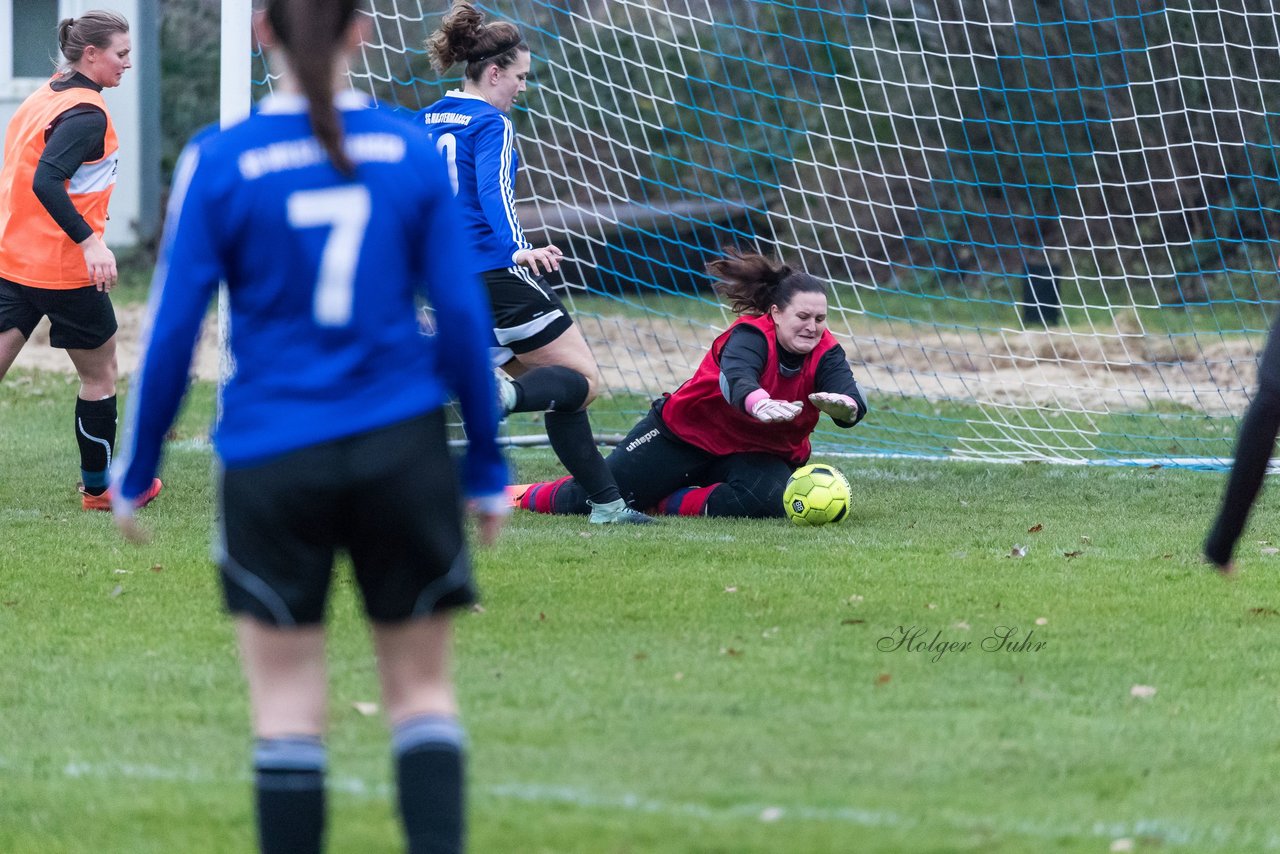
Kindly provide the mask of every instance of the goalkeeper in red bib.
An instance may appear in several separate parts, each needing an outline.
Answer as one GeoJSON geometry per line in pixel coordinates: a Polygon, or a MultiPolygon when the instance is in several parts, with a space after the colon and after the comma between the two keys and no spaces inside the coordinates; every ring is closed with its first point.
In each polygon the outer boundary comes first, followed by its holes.
{"type": "MultiPolygon", "coordinates": [[[[760,518],[783,517],[782,493],[792,472],[807,461],[811,453],[810,436],[824,411],[839,427],[850,428],[864,417],[867,406],[849,367],[844,351],[828,330],[826,284],[810,275],[760,255],[733,251],[707,265],[718,281],[717,290],[729,299],[739,319],[716,339],[693,376],[673,393],[660,398],[606,460],[622,492],[634,506],[662,514],[760,518]]],[[[571,477],[513,488],[513,500],[522,508],[544,513],[581,514],[590,510],[583,490],[571,477]]]]}

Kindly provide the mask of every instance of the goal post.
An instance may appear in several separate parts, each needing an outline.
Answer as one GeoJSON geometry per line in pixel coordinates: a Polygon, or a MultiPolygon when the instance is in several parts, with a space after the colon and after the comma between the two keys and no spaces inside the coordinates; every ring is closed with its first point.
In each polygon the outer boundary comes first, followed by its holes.
{"type": "MultiPolygon", "coordinates": [[[[1230,456],[1236,422],[1256,381],[1255,360],[1280,292],[1280,169],[1275,152],[1280,133],[1279,15],[1265,0],[1174,0],[1155,11],[1075,0],[997,4],[894,0],[510,0],[476,5],[523,28],[535,58],[529,88],[514,116],[523,168],[518,189],[526,232],[567,250],[563,293],[598,358],[609,394],[591,408],[598,431],[623,432],[659,394],[687,379],[715,334],[732,319],[713,293],[703,266],[727,246],[756,248],[804,267],[830,283],[830,323],[868,397],[871,415],[846,432],[825,423],[815,438],[816,452],[1065,462],[1219,465],[1230,456]]],[[[459,83],[433,74],[422,44],[449,4],[372,0],[372,36],[351,79],[389,109],[417,110],[459,83]]],[[[540,432],[535,417],[512,417],[513,434],[540,432]]],[[[264,65],[254,85],[271,83],[264,65]]]]}

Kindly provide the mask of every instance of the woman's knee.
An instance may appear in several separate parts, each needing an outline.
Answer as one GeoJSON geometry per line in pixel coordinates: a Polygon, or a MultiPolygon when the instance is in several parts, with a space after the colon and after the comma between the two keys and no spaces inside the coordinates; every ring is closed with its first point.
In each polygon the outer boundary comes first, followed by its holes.
{"type": "Polygon", "coordinates": [[[598,365],[590,348],[579,329],[575,325],[550,343],[517,357],[524,367],[529,370],[547,367],[557,367],[576,372],[587,383],[580,407],[588,407],[601,393],[604,388],[598,365]]]}
{"type": "Polygon", "coordinates": [[[67,350],[68,354],[76,369],[81,385],[81,396],[88,400],[102,399],[116,394],[116,387],[118,376],[118,365],[114,337],[101,347],[95,350],[67,350]]]}
{"type": "Polygon", "coordinates": [[[584,408],[590,406],[600,395],[602,384],[598,372],[583,375],[588,385],[583,405],[584,408]]]}

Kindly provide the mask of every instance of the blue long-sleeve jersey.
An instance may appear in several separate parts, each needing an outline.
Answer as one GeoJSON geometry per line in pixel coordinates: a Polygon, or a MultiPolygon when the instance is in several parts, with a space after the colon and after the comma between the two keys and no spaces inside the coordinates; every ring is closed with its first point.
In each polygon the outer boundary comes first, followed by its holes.
{"type": "Polygon", "coordinates": [[[414,120],[426,127],[435,140],[437,149],[445,159],[462,212],[463,227],[477,252],[478,272],[513,267],[515,253],[533,246],[525,237],[516,215],[514,187],[519,167],[513,124],[508,116],[479,96],[453,90],[440,100],[418,112],[414,120]]]}
{"type": "Polygon", "coordinates": [[[159,465],[163,441],[183,395],[200,326],[220,279],[228,284],[233,374],[224,388],[222,417],[212,438],[225,467],[252,465],[289,451],[382,427],[439,408],[451,391],[459,398],[469,440],[462,481],[472,497],[500,494],[507,472],[496,442],[497,416],[493,378],[487,354],[492,322],[468,241],[463,237],[447,173],[428,136],[351,92],[339,97],[346,149],[357,166],[353,180],[338,173],[312,134],[301,96],[272,96],[248,119],[223,131],[205,131],[187,145],[175,173],[163,244],[151,290],[145,354],[132,388],[126,414],[126,439],[113,466],[112,489],[119,500],[132,500],[147,489],[159,465]],[[435,335],[422,335],[417,316],[418,299],[425,298],[436,314],[435,335]]]}

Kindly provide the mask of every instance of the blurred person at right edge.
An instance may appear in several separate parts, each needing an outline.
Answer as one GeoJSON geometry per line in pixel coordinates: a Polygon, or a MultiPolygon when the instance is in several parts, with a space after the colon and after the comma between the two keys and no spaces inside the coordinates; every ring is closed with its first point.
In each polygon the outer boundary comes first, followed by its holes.
{"type": "Polygon", "coordinates": [[[1204,557],[1220,572],[1227,575],[1234,573],[1233,552],[1259,494],[1280,428],[1280,322],[1271,330],[1258,366],[1258,387],[1240,425],[1232,468],[1225,487],[1219,511],[1204,545],[1204,557]]]}

